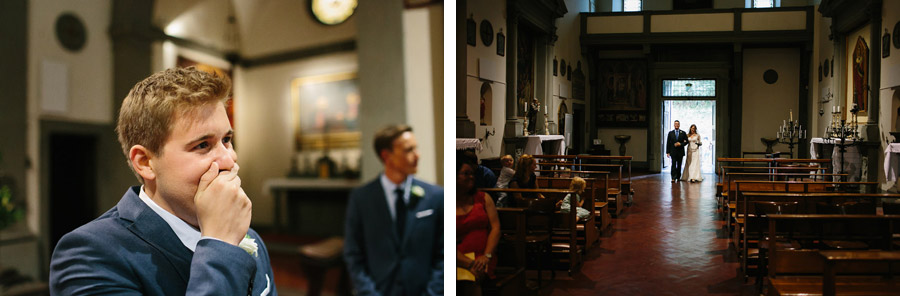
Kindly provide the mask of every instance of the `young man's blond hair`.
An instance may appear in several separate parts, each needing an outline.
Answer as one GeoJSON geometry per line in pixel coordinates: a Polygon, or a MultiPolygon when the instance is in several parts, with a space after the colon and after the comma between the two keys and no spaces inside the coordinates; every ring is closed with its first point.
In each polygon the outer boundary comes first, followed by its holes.
{"type": "MultiPolygon", "coordinates": [[[[226,103],[230,98],[231,82],[228,77],[216,75],[200,70],[195,67],[172,68],[154,74],[135,85],[124,100],[120,109],[116,131],[125,157],[129,159],[129,150],[135,145],[141,145],[147,148],[152,154],[161,154],[161,148],[167,139],[175,122],[180,118],[206,104],[219,102],[226,103]]],[[[137,178],[143,183],[143,179],[136,174],[137,178]]]]}

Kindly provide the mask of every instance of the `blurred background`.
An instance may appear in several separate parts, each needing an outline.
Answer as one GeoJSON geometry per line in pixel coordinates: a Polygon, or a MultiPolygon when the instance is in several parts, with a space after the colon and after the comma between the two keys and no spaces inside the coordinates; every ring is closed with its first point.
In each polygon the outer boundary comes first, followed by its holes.
{"type": "Polygon", "coordinates": [[[403,123],[413,126],[421,156],[417,178],[442,185],[443,175],[443,2],[422,0],[360,1],[328,0],[82,0],[0,0],[0,155],[0,287],[0,294],[35,286],[38,292],[47,279],[50,255],[59,237],[114,207],[128,186],[140,185],[125,163],[114,129],[120,103],[134,84],[151,74],[174,66],[192,66],[232,77],[233,99],[227,110],[236,134],[235,143],[244,189],[254,202],[252,226],[262,234],[270,249],[279,292],[287,295],[317,292],[308,283],[324,284],[325,294],[341,291],[339,251],[347,192],[380,173],[382,167],[372,148],[373,133],[386,124],[403,123]],[[309,274],[325,277],[309,280],[309,274]]]}

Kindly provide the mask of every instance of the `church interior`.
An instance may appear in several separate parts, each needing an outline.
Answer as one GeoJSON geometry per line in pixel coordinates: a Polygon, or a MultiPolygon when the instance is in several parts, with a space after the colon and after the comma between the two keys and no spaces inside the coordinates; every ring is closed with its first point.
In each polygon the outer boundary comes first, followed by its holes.
{"type": "Polygon", "coordinates": [[[242,187],[254,204],[251,225],[267,241],[280,294],[288,295],[336,294],[339,290],[341,238],[348,192],[380,174],[383,167],[371,144],[377,130],[392,123],[413,126],[419,144],[418,179],[443,185],[444,141],[443,106],[443,2],[425,0],[413,1],[201,0],[112,1],[0,0],[0,182],[3,201],[0,212],[0,295],[46,295],[51,252],[62,235],[114,208],[127,187],[140,184],[126,162],[114,130],[120,106],[131,88],[149,75],[172,67],[193,66],[230,77],[233,86],[228,113],[235,134],[234,145],[241,168],[242,187]]]}
{"type": "Polygon", "coordinates": [[[481,208],[499,222],[499,235],[489,235],[472,253],[457,252],[457,290],[471,294],[608,295],[896,295],[898,231],[889,229],[898,221],[898,152],[900,137],[900,2],[875,0],[521,0],[475,1],[457,2],[455,20],[457,181],[474,175],[473,191],[461,180],[457,185],[457,239],[467,243],[472,234],[462,218],[481,208]],[[497,262],[483,277],[474,267],[482,255],[497,262]],[[458,160],[462,156],[478,162],[474,167],[458,160]]]}

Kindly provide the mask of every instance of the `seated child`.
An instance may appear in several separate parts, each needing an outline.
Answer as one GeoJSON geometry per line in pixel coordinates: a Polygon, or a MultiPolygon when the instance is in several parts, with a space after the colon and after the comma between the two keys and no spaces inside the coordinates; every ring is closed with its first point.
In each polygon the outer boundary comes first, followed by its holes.
{"type": "MultiPolygon", "coordinates": [[[[584,220],[590,217],[590,212],[583,208],[584,201],[581,195],[585,190],[586,182],[583,178],[579,177],[574,177],[570,185],[570,189],[575,191],[576,202],[577,206],[576,211],[576,215],[579,219],[584,220]]],[[[565,198],[557,203],[557,206],[560,207],[560,211],[567,214],[570,210],[570,198],[572,194],[567,194],[565,198]]]]}

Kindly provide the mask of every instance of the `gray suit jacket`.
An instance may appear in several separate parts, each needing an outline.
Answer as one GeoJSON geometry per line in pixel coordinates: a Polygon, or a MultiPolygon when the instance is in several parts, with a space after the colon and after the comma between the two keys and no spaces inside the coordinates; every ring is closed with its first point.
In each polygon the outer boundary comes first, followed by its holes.
{"type": "Polygon", "coordinates": [[[248,295],[277,295],[272,271],[266,247],[256,232],[250,228],[249,233],[259,245],[258,256],[252,256],[239,247],[213,239],[201,239],[194,252],[185,247],[169,225],[139,198],[140,186],[129,188],[117,205],[95,220],[78,228],[62,237],[52,254],[50,270],[50,286],[52,295],[89,295],[104,294],[127,295],[248,295]]]}
{"type": "Polygon", "coordinates": [[[443,189],[416,179],[412,181],[412,188],[421,187],[425,196],[417,197],[414,189],[410,193],[410,204],[406,219],[405,233],[399,235],[391,217],[383,188],[378,178],[351,192],[346,216],[344,256],[350,276],[358,295],[443,295],[443,189]]]}

